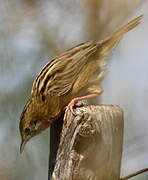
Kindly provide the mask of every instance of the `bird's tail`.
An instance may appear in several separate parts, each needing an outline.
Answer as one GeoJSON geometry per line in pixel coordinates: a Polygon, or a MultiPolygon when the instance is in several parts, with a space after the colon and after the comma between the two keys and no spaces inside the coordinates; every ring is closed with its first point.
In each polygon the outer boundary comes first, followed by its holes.
{"type": "Polygon", "coordinates": [[[116,46],[123,36],[123,35],[134,28],[141,23],[140,22],[140,21],[143,17],[143,15],[140,16],[134,19],[127,24],[122,27],[116,31],[110,36],[103,40],[98,42],[99,52],[101,52],[101,55],[105,55],[103,56],[107,55],[110,50],[116,46]]]}

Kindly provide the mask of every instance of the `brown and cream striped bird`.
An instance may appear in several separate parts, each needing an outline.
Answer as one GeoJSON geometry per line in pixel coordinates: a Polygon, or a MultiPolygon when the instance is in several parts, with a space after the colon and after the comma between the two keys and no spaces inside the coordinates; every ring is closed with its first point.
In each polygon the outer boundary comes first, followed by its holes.
{"type": "Polygon", "coordinates": [[[21,116],[20,123],[20,132],[22,140],[20,148],[20,152],[22,152],[26,143],[34,136],[38,134],[45,129],[49,127],[51,123],[57,119],[61,114],[66,106],[72,111],[72,109],[75,105],[79,106],[78,101],[92,98],[97,96],[101,94],[103,90],[98,84],[101,81],[105,74],[106,70],[104,63],[109,53],[121,39],[124,34],[132,29],[138,25],[143,16],[139,16],[115,32],[104,40],[100,41],[96,43],[92,42],[83,43],[72,48],[52,60],[47,64],[45,66],[34,81],[32,90],[31,97],[25,106],[21,116]]]}

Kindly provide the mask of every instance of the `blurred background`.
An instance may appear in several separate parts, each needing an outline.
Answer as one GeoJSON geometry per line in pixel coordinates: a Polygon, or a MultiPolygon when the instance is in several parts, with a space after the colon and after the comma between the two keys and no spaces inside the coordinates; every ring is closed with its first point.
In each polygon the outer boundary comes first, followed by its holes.
{"type": "MultiPolygon", "coordinates": [[[[128,33],[111,55],[109,62],[108,60],[109,73],[102,84],[103,88],[105,89],[104,93],[101,97],[101,103],[106,104],[118,104],[124,109],[125,115],[124,149],[122,163],[122,171],[121,176],[127,175],[143,168],[148,167],[148,42],[148,1],[136,0],[132,1],[126,0],[117,0],[52,0],[0,0],[0,180],[47,180],[48,172],[49,136],[49,129],[38,136],[28,143],[23,154],[19,154],[20,137],[19,132],[19,120],[20,114],[25,103],[30,94],[32,83],[41,68],[53,57],[65,50],[81,42],[92,40],[99,40],[112,33],[116,28],[139,15],[144,14],[143,22],[136,28],[128,33]]],[[[148,172],[133,179],[144,180],[148,180],[148,172]]]]}

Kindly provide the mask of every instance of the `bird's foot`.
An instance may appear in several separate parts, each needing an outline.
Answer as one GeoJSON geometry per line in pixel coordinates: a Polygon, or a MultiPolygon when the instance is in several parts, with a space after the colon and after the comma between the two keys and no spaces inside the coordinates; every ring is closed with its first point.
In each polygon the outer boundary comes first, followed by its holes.
{"type": "Polygon", "coordinates": [[[77,107],[89,106],[88,105],[88,104],[83,102],[78,102],[74,105],[77,107]]]}
{"type": "Polygon", "coordinates": [[[66,114],[67,112],[67,111],[71,111],[72,114],[76,116],[76,113],[74,111],[74,106],[75,108],[78,107],[87,106],[88,104],[83,102],[79,102],[79,99],[77,98],[75,98],[71,100],[69,104],[68,104],[66,108],[66,114]]]}

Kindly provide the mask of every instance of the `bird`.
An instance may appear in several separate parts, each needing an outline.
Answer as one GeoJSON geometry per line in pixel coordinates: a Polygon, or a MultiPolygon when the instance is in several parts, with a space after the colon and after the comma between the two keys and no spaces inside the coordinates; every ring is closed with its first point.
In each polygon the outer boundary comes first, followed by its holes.
{"type": "Polygon", "coordinates": [[[73,112],[74,107],[83,106],[82,100],[87,100],[95,97],[99,95],[103,92],[103,88],[99,84],[105,76],[107,71],[106,61],[111,51],[120,41],[124,34],[136,27],[140,22],[144,15],[141,15],[120,28],[116,31],[104,39],[97,42],[91,41],[80,44],[64,52],[60,55],[54,58],[46,64],[35,79],[32,87],[31,96],[25,105],[21,114],[19,126],[21,138],[20,153],[22,153],[27,142],[33,137],[37,135],[50,126],[54,121],[58,119],[65,109],[66,106],[68,111],[69,110],[73,112]]]}

